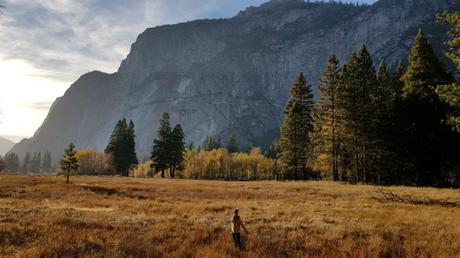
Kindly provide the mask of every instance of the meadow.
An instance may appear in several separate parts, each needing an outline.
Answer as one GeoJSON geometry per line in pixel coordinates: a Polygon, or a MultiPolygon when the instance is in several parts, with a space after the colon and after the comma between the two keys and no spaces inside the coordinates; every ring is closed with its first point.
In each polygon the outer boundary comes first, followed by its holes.
{"type": "Polygon", "coordinates": [[[4,175],[0,177],[0,257],[460,257],[460,190],[427,188],[387,187],[342,184],[329,182],[279,182],[273,181],[239,182],[120,178],[110,177],[73,177],[68,186],[61,177],[4,175]],[[245,247],[241,252],[232,245],[230,230],[230,219],[235,208],[239,208],[241,216],[250,232],[249,236],[243,235],[245,247]]]}

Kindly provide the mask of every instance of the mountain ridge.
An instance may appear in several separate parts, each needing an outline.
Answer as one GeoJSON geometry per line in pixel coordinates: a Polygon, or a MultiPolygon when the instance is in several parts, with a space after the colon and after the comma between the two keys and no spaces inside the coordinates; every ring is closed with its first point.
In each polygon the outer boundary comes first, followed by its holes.
{"type": "Polygon", "coordinates": [[[15,144],[14,142],[8,139],[1,137],[0,138],[0,156],[4,156],[15,144]]]}

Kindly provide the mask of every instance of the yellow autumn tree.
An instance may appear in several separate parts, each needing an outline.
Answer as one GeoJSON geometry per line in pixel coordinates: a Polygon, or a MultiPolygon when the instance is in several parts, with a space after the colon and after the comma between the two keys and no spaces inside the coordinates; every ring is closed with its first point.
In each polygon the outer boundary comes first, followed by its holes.
{"type": "Polygon", "coordinates": [[[260,148],[253,148],[248,155],[248,153],[235,153],[231,154],[224,148],[207,151],[202,151],[188,150],[185,154],[185,167],[182,173],[183,177],[193,179],[213,179],[234,180],[243,179],[247,180],[270,179],[278,178],[279,172],[279,166],[276,160],[270,159],[264,156],[260,148]]]}
{"type": "Polygon", "coordinates": [[[95,150],[89,149],[81,149],[77,151],[76,156],[80,164],[80,168],[79,173],[81,175],[108,175],[111,173],[109,167],[109,156],[101,152],[95,150]]]}

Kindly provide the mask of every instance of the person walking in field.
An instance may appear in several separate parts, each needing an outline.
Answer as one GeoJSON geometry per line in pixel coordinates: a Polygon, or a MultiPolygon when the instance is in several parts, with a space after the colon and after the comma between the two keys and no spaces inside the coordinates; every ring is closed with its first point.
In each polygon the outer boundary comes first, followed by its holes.
{"type": "Polygon", "coordinates": [[[237,209],[235,209],[234,214],[232,218],[232,222],[231,226],[232,230],[232,235],[235,246],[241,249],[242,249],[241,238],[241,233],[240,235],[241,227],[245,232],[245,233],[249,235],[249,233],[244,225],[242,220],[240,216],[239,215],[239,210],[237,209]]]}

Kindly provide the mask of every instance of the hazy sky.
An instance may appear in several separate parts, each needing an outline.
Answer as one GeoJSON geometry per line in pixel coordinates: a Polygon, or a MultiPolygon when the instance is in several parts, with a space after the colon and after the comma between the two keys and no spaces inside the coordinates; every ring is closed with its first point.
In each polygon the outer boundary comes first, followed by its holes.
{"type": "MultiPolygon", "coordinates": [[[[94,0],[4,0],[7,6],[0,16],[0,122],[0,135],[16,141],[23,137],[30,137],[41,124],[55,98],[63,95],[66,89],[81,75],[89,71],[98,70],[110,73],[116,71],[121,61],[128,54],[130,46],[139,34],[149,27],[186,21],[203,18],[231,17],[252,4],[256,6],[266,1],[260,0],[94,0]]],[[[352,1],[355,2],[375,2],[371,0],[352,1]]]]}

